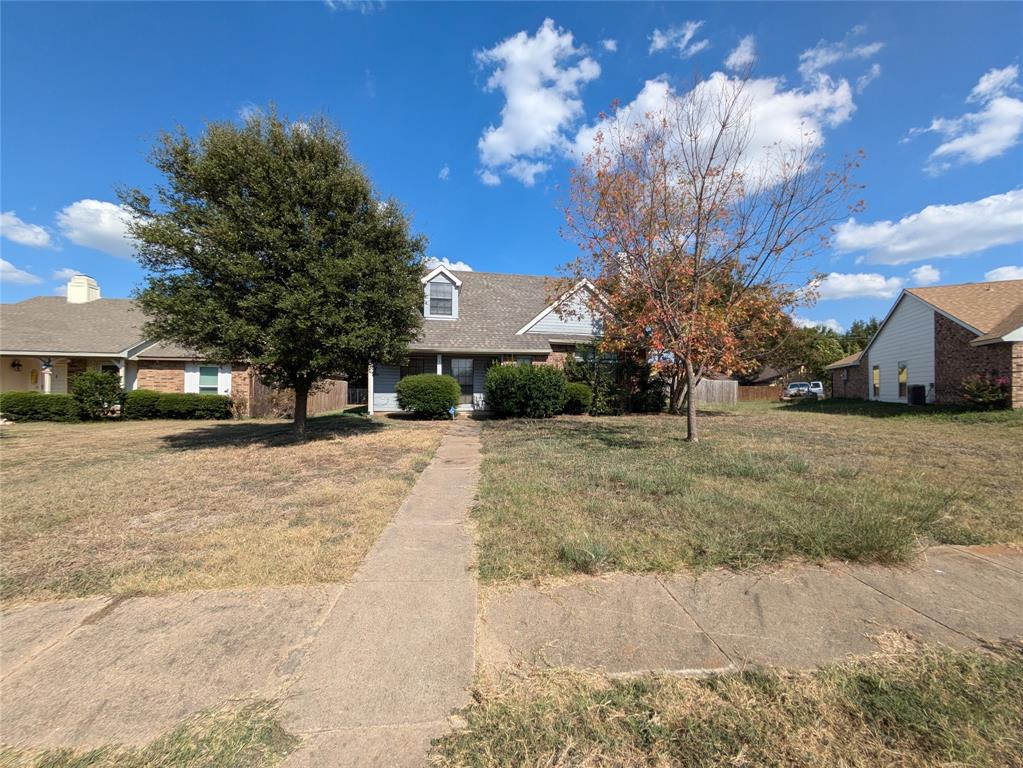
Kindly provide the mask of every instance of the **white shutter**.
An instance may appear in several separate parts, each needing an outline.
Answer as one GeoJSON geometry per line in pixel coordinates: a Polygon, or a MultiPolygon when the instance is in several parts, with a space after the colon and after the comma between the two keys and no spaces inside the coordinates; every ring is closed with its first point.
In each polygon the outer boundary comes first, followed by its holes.
{"type": "Polygon", "coordinates": [[[220,367],[218,375],[218,393],[222,395],[231,395],[231,373],[232,369],[231,365],[224,365],[220,367]]]}
{"type": "Polygon", "coordinates": [[[199,367],[198,363],[186,363],[184,374],[184,391],[187,393],[199,393],[199,367]]]}

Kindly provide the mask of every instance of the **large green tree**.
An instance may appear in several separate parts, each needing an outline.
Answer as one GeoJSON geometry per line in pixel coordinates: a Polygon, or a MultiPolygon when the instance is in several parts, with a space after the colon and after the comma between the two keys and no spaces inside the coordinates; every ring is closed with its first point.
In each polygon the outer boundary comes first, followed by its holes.
{"type": "Polygon", "coordinates": [[[322,117],[309,122],[288,122],[273,111],[252,116],[243,123],[213,122],[195,140],[182,129],[159,136],[150,159],[165,178],[154,199],[139,189],[122,190],[120,198],[133,214],[131,234],[138,242],[138,257],[148,276],[135,296],[148,317],[148,337],[183,345],[214,361],[249,361],[265,383],[295,390],[295,432],[304,434],[307,395],[325,377],[362,372],[369,361],[399,362],[420,327],[421,274],[426,240],[411,233],[409,223],[394,201],[380,201],[363,169],[351,158],[343,134],[322,117]]]}

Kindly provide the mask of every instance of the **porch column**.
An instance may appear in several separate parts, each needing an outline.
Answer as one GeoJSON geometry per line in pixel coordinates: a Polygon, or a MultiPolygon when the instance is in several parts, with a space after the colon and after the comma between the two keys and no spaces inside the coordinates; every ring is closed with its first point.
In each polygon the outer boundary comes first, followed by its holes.
{"type": "Polygon", "coordinates": [[[371,362],[368,366],[367,377],[367,413],[372,416],[374,412],[374,366],[371,362]]]}
{"type": "Polygon", "coordinates": [[[125,386],[125,382],[126,364],[124,359],[110,359],[109,363],[117,366],[118,370],[119,383],[123,390],[125,386]]]}
{"type": "Polygon", "coordinates": [[[436,373],[441,376],[443,372],[442,357],[442,353],[438,353],[436,357],[436,373]]]}
{"type": "Polygon", "coordinates": [[[44,360],[41,364],[41,369],[43,381],[43,394],[50,394],[52,386],[52,361],[48,360],[44,360]]]}

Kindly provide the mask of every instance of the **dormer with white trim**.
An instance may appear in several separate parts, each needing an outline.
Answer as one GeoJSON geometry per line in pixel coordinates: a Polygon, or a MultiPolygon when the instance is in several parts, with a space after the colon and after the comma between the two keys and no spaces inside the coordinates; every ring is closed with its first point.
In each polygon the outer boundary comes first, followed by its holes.
{"type": "Polygon", "coordinates": [[[462,283],[450,270],[443,265],[439,265],[421,278],[424,290],[423,314],[425,319],[438,320],[457,320],[459,315],[459,294],[462,283]]]}

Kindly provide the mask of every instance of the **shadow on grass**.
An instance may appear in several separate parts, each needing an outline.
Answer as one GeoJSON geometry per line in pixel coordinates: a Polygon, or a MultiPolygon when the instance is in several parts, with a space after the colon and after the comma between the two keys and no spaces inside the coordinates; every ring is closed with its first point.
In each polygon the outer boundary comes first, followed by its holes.
{"type": "Polygon", "coordinates": [[[341,438],[378,431],[386,427],[381,423],[355,415],[335,413],[308,418],[304,438],[295,437],[291,423],[285,422],[243,421],[228,421],[206,425],[190,430],[164,436],[162,440],[170,449],[180,450],[243,446],[259,444],[269,447],[285,446],[303,442],[341,438]]]}
{"type": "Polygon", "coordinates": [[[853,399],[830,398],[816,401],[794,401],[778,406],[782,411],[862,416],[874,418],[890,418],[894,417],[1005,423],[1018,421],[1023,422],[1023,412],[1006,409],[982,411],[961,406],[943,405],[912,406],[900,403],[891,403],[853,399]]]}

